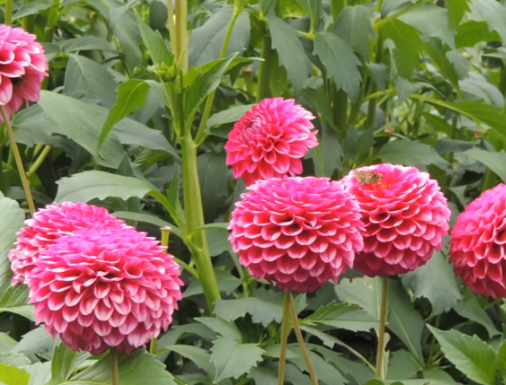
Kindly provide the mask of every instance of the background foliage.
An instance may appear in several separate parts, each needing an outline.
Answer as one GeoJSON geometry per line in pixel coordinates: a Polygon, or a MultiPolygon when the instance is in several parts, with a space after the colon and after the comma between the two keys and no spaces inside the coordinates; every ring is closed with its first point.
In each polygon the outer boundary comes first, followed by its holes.
{"type": "MultiPolygon", "coordinates": [[[[19,112],[13,120],[37,206],[68,200],[89,202],[107,207],[115,215],[158,237],[160,226],[172,227],[170,251],[181,260],[186,289],[172,328],[149,349],[122,358],[120,369],[122,385],[219,384],[223,385],[276,384],[282,294],[251,278],[238,262],[228,242],[226,226],[233,204],[244,190],[243,181],[235,181],[226,166],[223,145],[234,122],[257,101],[270,96],[294,98],[317,116],[320,144],[304,161],[305,174],[339,178],[355,167],[380,162],[415,165],[439,181],[455,216],[484,190],[506,180],[506,115],[505,108],[506,76],[506,3],[495,0],[347,0],[187,1],[190,36],[184,54],[188,56],[189,72],[181,77],[168,32],[168,5],[157,0],[39,0],[14,3],[13,19],[43,42],[51,70],[39,103],[19,112]],[[203,285],[193,274],[192,241],[206,234],[221,295],[212,314],[206,304],[203,285]],[[197,146],[196,168],[202,192],[204,228],[187,222],[186,196],[194,191],[185,179],[183,134],[190,130],[197,146]]],[[[398,384],[506,384],[506,346],[502,327],[506,315],[503,300],[492,302],[470,293],[455,277],[445,249],[424,266],[394,280],[390,286],[387,382],[398,384]]],[[[11,287],[7,253],[24,218],[24,197],[5,135],[1,139],[0,192],[0,382],[9,385],[107,384],[109,378],[108,359],[73,352],[44,333],[43,327],[35,327],[32,307],[26,304],[26,288],[11,287]]],[[[318,376],[323,384],[383,384],[372,377],[378,318],[378,281],[351,272],[336,286],[329,284],[312,295],[296,297],[297,308],[318,376]]],[[[297,385],[310,384],[301,355],[292,335],[288,351],[287,381],[297,385]]]]}

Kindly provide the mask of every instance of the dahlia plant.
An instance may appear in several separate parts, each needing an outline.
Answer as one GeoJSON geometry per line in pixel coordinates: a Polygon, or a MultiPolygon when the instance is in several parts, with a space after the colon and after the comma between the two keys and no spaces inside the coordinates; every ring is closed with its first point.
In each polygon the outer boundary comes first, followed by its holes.
{"type": "Polygon", "coordinates": [[[11,385],[99,384],[104,385],[259,385],[506,384],[504,365],[505,339],[504,221],[506,64],[504,54],[506,3],[493,0],[373,0],[355,1],[291,0],[51,1],[5,0],[0,8],[0,383],[11,385]]]}

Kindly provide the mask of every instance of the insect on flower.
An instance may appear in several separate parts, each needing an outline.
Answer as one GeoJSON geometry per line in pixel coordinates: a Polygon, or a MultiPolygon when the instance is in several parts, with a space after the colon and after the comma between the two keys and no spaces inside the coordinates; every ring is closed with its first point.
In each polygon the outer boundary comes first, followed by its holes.
{"type": "Polygon", "coordinates": [[[378,184],[382,181],[383,175],[375,172],[367,171],[353,170],[354,175],[357,180],[363,185],[378,184]]]}

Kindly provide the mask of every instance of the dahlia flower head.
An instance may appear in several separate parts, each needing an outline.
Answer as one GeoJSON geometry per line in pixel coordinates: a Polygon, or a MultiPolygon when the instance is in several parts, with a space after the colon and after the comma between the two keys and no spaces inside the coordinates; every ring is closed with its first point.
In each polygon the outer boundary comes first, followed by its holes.
{"type": "Polygon", "coordinates": [[[52,245],[59,237],[71,234],[79,229],[88,228],[99,228],[104,227],[121,228],[127,226],[125,222],[112,216],[106,209],[83,203],[64,202],[60,205],[56,203],[49,205],[35,213],[32,218],[25,221],[26,226],[20,230],[15,246],[9,253],[9,258],[13,272],[12,285],[22,282],[29,285],[29,278],[36,261],[46,248],[52,245]]]}
{"type": "Polygon", "coordinates": [[[441,250],[443,243],[443,236],[446,235],[449,227],[448,222],[451,214],[444,196],[437,182],[425,172],[420,172],[416,167],[407,167],[385,163],[377,165],[364,167],[354,170],[344,177],[341,181],[355,198],[362,210],[364,248],[355,258],[354,268],[370,277],[380,276],[385,277],[410,272],[423,265],[432,257],[434,250],[441,250]]]}
{"type": "Polygon", "coordinates": [[[264,278],[271,283],[276,282],[279,288],[302,293],[312,292],[325,284],[330,280],[337,282],[339,276],[352,266],[356,252],[363,248],[361,216],[359,206],[339,183],[331,181],[327,178],[305,177],[284,177],[260,180],[249,187],[235,207],[229,227],[231,231],[229,238],[233,246],[234,252],[238,253],[241,262],[253,276],[259,279],[264,278]]]}
{"type": "Polygon", "coordinates": [[[288,174],[292,176],[301,174],[303,170],[301,158],[306,155],[309,149],[317,146],[316,132],[311,121],[314,117],[311,113],[299,105],[294,104],[294,99],[284,100],[280,98],[269,98],[263,100],[244,115],[234,126],[229,134],[229,138],[225,146],[227,153],[226,164],[231,166],[235,178],[242,177],[246,185],[250,185],[258,180],[284,176],[288,174]]]}
{"type": "Polygon", "coordinates": [[[4,106],[8,117],[11,118],[13,112],[19,110],[25,101],[30,101],[34,102],[39,100],[42,82],[47,73],[48,68],[46,59],[42,45],[35,41],[36,36],[27,32],[20,28],[13,28],[7,25],[0,25],[0,105],[4,106]]]}
{"type": "Polygon", "coordinates": [[[506,247],[506,184],[502,184],[484,192],[466,207],[465,211],[458,216],[451,233],[450,248],[450,262],[454,264],[455,273],[461,277],[464,284],[474,292],[482,294],[486,297],[501,298],[506,297],[506,247]]]}
{"type": "Polygon", "coordinates": [[[41,254],[31,275],[30,283],[29,302],[34,304],[37,323],[45,323],[46,330],[54,337],[58,334],[63,342],[73,350],[83,350],[98,355],[111,348],[117,348],[119,353],[130,353],[135,349],[142,346],[168,328],[172,321],[172,315],[181,296],[180,269],[171,255],[165,253],[166,248],[159,245],[158,241],[131,227],[77,230],[73,235],[60,237],[41,254]]]}

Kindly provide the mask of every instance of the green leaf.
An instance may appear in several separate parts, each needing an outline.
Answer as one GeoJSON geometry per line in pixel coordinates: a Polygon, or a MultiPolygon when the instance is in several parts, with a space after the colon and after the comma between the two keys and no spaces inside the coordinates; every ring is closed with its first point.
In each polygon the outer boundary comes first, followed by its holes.
{"type": "Polygon", "coordinates": [[[220,212],[220,208],[227,199],[227,184],[228,180],[227,175],[226,156],[225,152],[217,153],[208,152],[197,156],[198,174],[201,188],[205,193],[202,198],[204,209],[204,217],[207,223],[215,220],[220,212]]]}
{"type": "Polygon", "coordinates": [[[69,379],[76,368],[86,359],[90,357],[90,353],[79,353],[74,351],[62,343],[61,343],[55,348],[51,362],[51,381],[46,385],[57,385],[63,383],[69,379]]]}
{"type": "Polygon", "coordinates": [[[211,116],[208,120],[206,125],[209,128],[235,122],[239,120],[242,116],[254,106],[253,104],[247,104],[249,105],[234,106],[227,109],[219,112],[211,116]]]}
{"type": "Polygon", "coordinates": [[[34,15],[51,7],[51,2],[45,1],[36,1],[32,2],[23,2],[17,11],[12,17],[13,21],[27,16],[34,15]]]}
{"type": "Polygon", "coordinates": [[[235,341],[241,342],[242,338],[241,334],[237,327],[232,323],[227,322],[222,319],[218,317],[196,317],[195,320],[205,325],[216,333],[224,337],[230,338],[235,341]]]}
{"type": "Polygon", "coordinates": [[[381,148],[377,155],[380,158],[385,162],[416,166],[417,165],[440,164],[446,163],[446,161],[436,152],[434,148],[426,144],[414,141],[398,140],[389,142],[381,148]]]}
{"type": "Polygon", "coordinates": [[[398,19],[407,24],[415,28],[427,37],[436,37],[440,39],[449,46],[453,48],[455,47],[454,31],[452,31],[448,25],[448,19],[447,10],[441,7],[437,7],[431,4],[426,4],[410,11],[399,17],[398,19]]]}
{"type": "Polygon", "coordinates": [[[465,14],[469,9],[467,0],[445,0],[446,8],[448,11],[448,23],[450,28],[454,30],[460,23],[465,14]]]}
{"type": "Polygon", "coordinates": [[[164,40],[158,31],[153,31],[140,17],[136,12],[137,25],[138,24],[141,37],[143,42],[146,47],[149,54],[155,65],[160,66],[169,67],[173,65],[174,60],[174,56],[169,50],[164,40]]]}
{"type": "Polygon", "coordinates": [[[490,31],[487,23],[483,21],[477,21],[471,20],[461,24],[460,23],[455,36],[456,48],[472,47],[479,42],[483,42],[498,41],[501,39],[499,35],[496,31],[490,31]]]}
{"type": "Polygon", "coordinates": [[[428,325],[427,326],[432,333],[436,338],[447,359],[453,363],[459,370],[472,380],[481,384],[488,385],[495,385],[496,365],[495,367],[496,357],[493,348],[480,339],[475,335],[471,337],[455,330],[447,331],[440,330],[428,325]]]}
{"type": "Polygon", "coordinates": [[[39,103],[48,118],[52,119],[58,126],[58,133],[66,136],[80,145],[93,155],[95,160],[100,164],[108,167],[117,168],[120,164],[123,158],[124,150],[117,137],[112,133],[107,137],[103,145],[102,150],[105,158],[99,155],[97,145],[99,139],[101,128],[104,124],[106,116],[100,108],[86,104],[70,97],[47,91],[42,91],[39,103]]]}
{"type": "MultiPolygon", "coordinates": [[[[139,47],[142,42],[142,39],[139,31],[139,27],[136,19],[133,13],[130,9],[127,9],[120,17],[118,21],[114,25],[114,29],[113,31],[115,36],[118,40],[122,49],[122,52],[124,56],[124,62],[129,72],[132,73],[139,63],[143,63],[143,55],[139,47]]],[[[130,3],[124,5],[129,8],[132,4],[130,3]]]]}
{"type": "Polygon", "coordinates": [[[161,228],[164,227],[170,227],[172,232],[181,239],[181,234],[180,230],[175,225],[171,223],[161,219],[149,213],[143,212],[137,212],[117,211],[112,214],[116,217],[125,220],[148,223],[161,228]]]}
{"type": "Polygon", "coordinates": [[[105,66],[83,56],[72,54],[68,54],[69,59],[65,74],[64,88],[63,90],[64,94],[77,99],[82,99],[93,100],[106,107],[111,107],[114,103],[115,96],[113,90],[116,88],[117,84],[113,77],[105,66]]]}
{"type": "Polygon", "coordinates": [[[210,361],[211,355],[206,351],[204,349],[189,345],[173,345],[168,347],[169,350],[177,353],[186,358],[190,360],[199,368],[205,371],[209,376],[214,377],[216,371],[214,365],[210,361]]]}
{"type": "Polygon", "coordinates": [[[5,353],[11,352],[13,348],[17,345],[17,341],[12,338],[6,333],[1,332],[0,335],[0,354],[5,353]]]}
{"type": "Polygon", "coordinates": [[[503,43],[506,43],[506,8],[501,3],[494,0],[474,0],[469,3],[471,11],[472,19],[480,21],[487,21],[490,30],[495,30],[500,36],[503,43]]]}
{"type": "Polygon", "coordinates": [[[416,297],[425,297],[430,301],[432,308],[432,315],[438,315],[451,309],[461,297],[460,288],[456,280],[454,271],[441,252],[435,251],[432,257],[425,265],[418,268],[415,271],[405,274],[402,278],[403,285],[411,287],[416,297]]]}
{"type": "Polygon", "coordinates": [[[110,110],[101,132],[98,144],[99,150],[110,132],[118,122],[133,112],[135,109],[142,108],[145,102],[150,86],[142,80],[136,79],[131,79],[124,82],[116,89],[117,97],[115,104],[110,110]]]}
{"type": "MultiPolygon", "coordinates": [[[[233,6],[228,5],[223,7],[219,7],[204,24],[204,25],[192,31],[191,37],[189,43],[189,62],[191,67],[196,67],[217,59],[219,58],[226,32],[233,13],[233,6]]],[[[241,53],[249,44],[250,38],[250,23],[249,14],[244,10],[238,17],[232,30],[225,55],[225,57],[237,52],[241,53]]]]}
{"type": "Polygon", "coordinates": [[[349,44],[361,57],[365,61],[367,61],[369,57],[369,38],[375,35],[371,23],[371,15],[369,10],[365,7],[361,5],[349,6],[343,9],[335,23],[331,31],[336,34],[349,44]]]}
{"type": "Polygon", "coordinates": [[[272,40],[272,49],[276,50],[279,57],[279,61],[285,68],[289,78],[295,91],[298,92],[303,88],[305,81],[308,77],[307,57],[302,44],[295,29],[274,15],[270,14],[266,18],[269,28],[272,40]]]}
{"type": "Polygon", "coordinates": [[[420,62],[420,52],[422,48],[422,42],[420,38],[419,33],[415,28],[397,19],[392,19],[381,27],[381,33],[384,39],[392,39],[395,44],[395,49],[394,56],[398,72],[401,77],[408,79],[410,78],[413,72],[418,66],[420,62]]]}
{"type": "MultiPolygon", "coordinates": [[[[177,385],[170,373],[165,370],[165,365],[157,360],[154,356],[141,349],[137,349],[134,353],[127,355],[121,355],[119,358],[119,377],[121,385],[177,385]]],[[[65,382],[65,385],[104,385],[110,383],[110,357],[107,355],[91,366],[75,375],[69,380],[65,382]]]]}
{"type": "Polygon", "coordinates": [[[94,36],[83,36],[75,38],[62,40],[58,44],[62,51],[66,53],[93,50],[111,52],[116,53],[117,51],[115,47],[108,41],[102,38],[94,36]]]}
{"type": "Polygon", "coordinates": [[[0,211],[2,218],[0,222],[0,288],[5,283],[10,281],[10,263],[8,257],[9,250],[13,248],[13,244],[16,239],[16,234],[24,224],[25,214],[23,209],[21,209],[16,201],[5,197],[0,191],[0,211]]]}
{"type": "Polygon", "coordinates": [[[454,64],[450,62],[450,61],[444,52],[441,46],[436,47],[429,43],[425,43],[425,50],[430,56],[433,59],[434,63],[438,68],[441,73],[449,82],[455,89],[460,89],[459,80],[454,64]]]}
{"type": "Polygon", "coordinates": [[[35,321],[34,310],[34,305],[27,305],[28,299],[28,288],[24,285],[20,285],[10,286],[7,280],[0,288],[0,314],[6,312],[18,314],[32,321],[35,321]]]}
{"type": "MultiPolygon", "coordinates": [[[[309,356],[312,363],[318,379],[319,379],[328,385],[339,384],[344,384],[348,382],[346,380],[343,376],[335,366],[325,360],[319,355],[309,350],[309,356]]],[[[306,370],[307,367],[304,359],[300,353],[298,358],[288,358],[289,361],[293,363],[302,371],[306,370]]]]}
{"type": "Polygon", "coordinates": [[[460,81],[460,88],[465,92],[468,99],[482,99],[488,104],[492,104],[501,107],[504,105],[504,97],[501,92],[496,86],[481,79],[465,79],[460,81]]]}
{"type": "Polygon", "coordinates": [[[470,157],[485,165],[492,171],[497,174],[502,181],[506,183],[506,170],[504,166],[506,163],[506,153],[503,149],[499,152],[493,152],[484,150],[477,148],[472,148],[462,153],[462,154],[470,157]]]}
{"type": "Polygon", "coordinates": [[[461,317],[468,319],[481,325],[486,329],[490,338],[493,338],[501,334],[497,329],[490,317],[487,313],[482,307],[475,295],[468,293],[465,299],[457,303],[454,309],[461,317]]]}
{"type": "Polygon", "coordinates": [[[317,26],[321,16],[322,4],[322,0],[297,0],[298,3],[302,6],[309,16],[311,21],[311,25],[315,26],[316,27],[317,26]]]}
{"type": "Polygon", "coordinates": [[[213,346],[211,349],[212,353],[210,359],[210,361],[214,364],[216,369],[215,382],[219,382],[227,378],[238,378],[243,374],[249,372],[251,368],[256,366],[262,359],[262,355],[264,350],[257,345],[252,343],[242,344],[237,341],[236,340],[224,337],[220,337],[215,341],[213,346]]]}
{"type": "Polygon", "coordinates": [[[335,328],[356,331],[368,331],[371,329],[378,327],[378,321],[372,317],[366,312],[357,306],[344,303],[339,303],[331,302],[318,309],[312,314],[301,321],[301,323],[305,325],[320,324],[331,326],[335,328]]]}
{"type": "Polygon", "coordinates": [[[281,322],[282,310],[281,304],[265,301],[255,297],[249,297],[249,298],[226,300],[219,300],[215,302],[215,313],[222,318],[227,321],[235,320],[248,314],[251,314],[254,323],[261,323],[267,327],[272,321],[281,322]]]}
{"type": "Polygon", "coordinates": [[[344,302],[356,305],[363,309],[376,320],[379,320],[379,309],[381,286],[379,281],[368,277],[363,277],[361,278],[356,278],[352,280],[346,279],[342,279],[334,289],[337,296],[342,302],[344,302]]]}
{"type": "Polygon", "coordinates": [[[0,383],[3,385],[28,385],[30,377],[28,372],[22,369],[10,365],[4,364],[0,364],[0,383]]]}
{"type": "Polygon", "coordinates": [[[92,170],[73,175],[73,176],[61,179],[57,182],[59,186],[56,201],[61,202],[67,201],[80,202],[87,202],[93,199],[105,199],[108,197],[117,197],[126,200],[132,197],[142,198],[151,191],[156,189],[154,186],[147,182],[136,178],[117,175],[101,171],[92,170]]]}
{"type": "Polygon", "coordinates": [[[503,379],[503,382],[506,378],[506,341],[504,341],[501,345],[497,354],[496,363],[497,368],[500,374],[503,379]]]}
{"type": "Polygon", "coordinates": [[[360,62],[351,48],[348,43],[338,36],[328,32],[317,33],[315,37],[314,52],[320,59],[328,72],[328,77],[332,78],[338,87],[345,91],[352,101],[356,101],[360,85],[361,77],[359,69],[360,62]]]}

